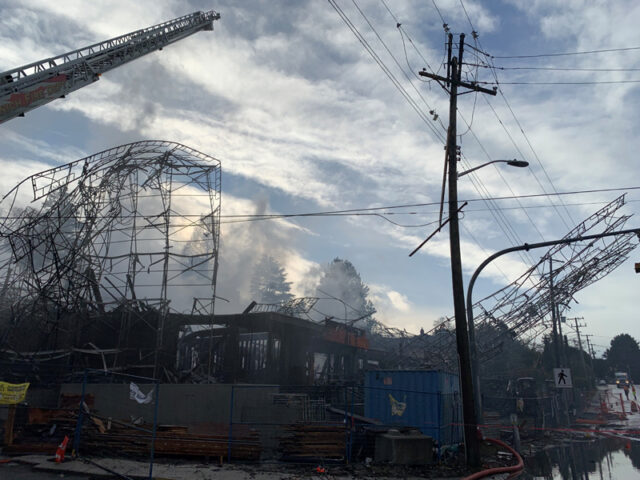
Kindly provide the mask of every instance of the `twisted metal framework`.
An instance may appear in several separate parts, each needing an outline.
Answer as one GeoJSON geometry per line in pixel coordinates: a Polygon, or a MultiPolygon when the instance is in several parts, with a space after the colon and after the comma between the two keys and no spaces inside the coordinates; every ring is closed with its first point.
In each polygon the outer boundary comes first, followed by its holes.
{"type": "MultiPolygon", "coordinates": [[[[630,234],[570,244],[558,245],[551,248],[533,265],[515,281],[474,304],[474,311],[481,312],[475,316],[476,338],[480,360],[487,360],[499,354],[502,341],[507,336],[520,339],[526,343],[536,338],[549,327],[544,318],[551,313],[552,304],[568,304],[576,293],[606,276],[624,262],[638,243],[635,235],[630,234]],[[554,261],[552,275],[549,275],[550,265],[554,261]],[[553,303],[551,296],[553,284],[553,303]]],[[[405,357],[397,360],[418,367],[457,369],[455,338],[451,323],[453,318],[449,318],[426,334],[405,340],[405,357]]],[[[622,195],[580,223],[563,238],[575,238],[601,228],[603,233],[621,230],[631,215],[619,215],[618,211],[625,203],[626,196],[622,195]]]]}
{"type": "Polygon", "coordinates": [[[152,364],[155,376],[168,335],[163,331],[170,311],[189,311],[193,297],[208,297],[207,314],[213,316],[218,261],[221,188],[220,161],[180,144],[163,141],[145,141],[120,146],[34,175],[22,181],[0,201],[0,282],[0,346],[5,350],[38,352],[89,345],[97,350],[111,346],[109,361],[113,367],[124,367],[131,362],[152,364]],[[136,352],[126,351],[135,341],[144,347],[136,352]]]}

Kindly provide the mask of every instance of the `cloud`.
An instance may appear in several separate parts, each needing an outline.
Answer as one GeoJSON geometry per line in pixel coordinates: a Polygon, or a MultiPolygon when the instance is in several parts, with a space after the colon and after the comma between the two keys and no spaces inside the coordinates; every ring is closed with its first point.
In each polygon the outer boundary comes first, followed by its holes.
{"type": "MultiPolygon", "coordinates": [[[[112,139],[167,138],[223,159],[223,212],[311,211],[439,201],[443,163],[442,142],[416,114],[328,4],[321,2],[220,2],[222,17],[212,32],[202,32],[104,75],[100,81],[32,113],[28,122],[7,124],[0,141],[12,151],[2,156],[6,163],[30,159],[47,165],[82,157],[88,145],[109,149],[112,139]],[[45,121],[65,133],[71,125],[88,125],[86,132],[56,138],[32,126],[45,121]]],[[[461,170],[496,158],[519,158],[530,162],[529,169],[508,171],[504,165],[485,168],[459,181],[460,198],[495,197],[631,185],[640,172],[636,158],[639,97],[637,85],[545,86],[507,84],[513,82],[632,78],[628,72],[568,72],[497,70],[503,96],[464,95],[459,98],[459,143],[465,158],[461,170]],[[467,134],[463,118],[473,125],[467,134]]],[[[399,262],[432,231],[433,227],[399,227],[379,218],[319,217],[289,222],[223,224],[220,274],[235,308],[243,308],[249,299],[242,268],[272,249],[285,266],[297,292],[303,292],[305,279],[315,267],[338,255],[348,258],[363,256],[362,268],[372,271],[381,258],[390,259],[397,283],[387,289],[406,296],[412,312],[402,313],[387,296],[390,311],[412,325],[419,325],[418,312],[435,317],[450,313],[452,307],[442,294],[407,294],[416,278],[397,273],[399,262]]],[[[626,3],[490,2],[463,2],[484,47],[491,55],[583,50],[632,45],[640,7],[626,3]]],[[[185,14],[185,3],[172,1],[150,8],[152,2],[45,2],[41,0],[2,5],[0,60],[7,68],[185,14]]],[[[491,253],[514,244],[561,237],[574,225],[616,194],[548,198],[469,203],[461,220],[464,273],[468,275],[491,253]]],[[[412,45],[436,70],[442,60],[442,21],[431,2],[394,2],[389,5],[407,35],[401,36],[394,20],[379,3],[360,6],[424,99],[419,97],[360,14],[348,1],[341,6],[424,112],[434,108],[441,121],[427,121],[444,137],[448,108],[448,97],[437,84],[420,82],[414,73],[426,64],[412,45]]],[[[635,57],[627,53],[533,60],[495,61],[498,66],[638,67],[635,57]]],[[[481,278],[489,290],[516,278],[536,256],[509,256],[491,264],[481,278]]],[[[447,272],[449,249],[446,230],[429,242],[419,254],[433,272],[447,272]]],[[[394,210],[387,218],[403,225],[423,224],[437,219],[437,205],[394,210]]],[[[458,0],[439,0],[440,12],[456,33],[471,29],[458,0]]],[[[482,63],[484,57],[468,46],[465,58],[482,63]]],[[[371,283],[386,285],[386,272],[377,271],[371,283]]],[[[493,73],[480,67],[478,80],[491,81],[493,73]]],[[[625,213],[637,212],[637,204],[630,202],[625,213]]],[[[619,287],[631,291],[630,281],[619,287]]]]}

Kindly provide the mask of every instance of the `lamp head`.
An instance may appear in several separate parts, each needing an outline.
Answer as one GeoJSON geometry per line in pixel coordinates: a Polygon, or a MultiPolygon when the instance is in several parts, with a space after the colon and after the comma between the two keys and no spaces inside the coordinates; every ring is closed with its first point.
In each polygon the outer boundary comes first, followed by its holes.
{"type": "Polygon", "coordinates": [[[515,159],[507,161],[507,164],[511,166],[523,168],[529,166],[529,163],[526,161],[518,160],[515,159]]]}

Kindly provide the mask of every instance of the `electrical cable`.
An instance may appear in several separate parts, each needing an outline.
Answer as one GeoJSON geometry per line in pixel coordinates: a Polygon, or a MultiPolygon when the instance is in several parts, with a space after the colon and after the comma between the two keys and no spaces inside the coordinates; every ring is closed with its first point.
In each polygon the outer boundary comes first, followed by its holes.
{"type": "Polygon", "coordinates": [[[636,47],[631,47],[617,48],[597,50],[572,52],[554,53],[539,54],[523,55],[501,56],[491,56],[491,58],[500,59],[507,59],[530,58],[550,57],[561,56],[567,56],[589,54],[605,53],[625,51],[640,50],[640,46],[636,47]]]}
{"type": "MultiPolygon", "coordinates": [[[[220,218],[280,218],[314,216],[338,216],[338,214],[344,214],[396,209],[413,207],[436,206],[440,205],[440,201],[434,202],[413,203],[360,208],[313,212],[286,214],[221,214],[220,218]]],[[[471,198],[458,200],[460,203],[469,202],[502,201],[535,198],[601,193],[624,192],[640,190],[640,186],[630,186],[628,187],[620,187],[578,190],[562,192],[529,194],[490,197],[486,198],[471,198]]],[[[554,205],[532,205],[534,206],[510,207],[500,207],[499,210],[517,210],[521,208],[549,208],[554,205]]],[[[580,206],[602,204],[608,202],[585,202],[568,204],[568,206],[580,206]]],[[[0,220],[18,220],[25,217],[19,216],[0,216],[0,220]]],[[[177,226],[201,226],[196,222],[188,224],[181,224],[177,226]]],[[[424,212],[400,212],[400,214],[424,214],[424,212]]],[[[78,220],[93,218],[85,216],[74,216],[78,220]]],[[[202,217],[194,213],[193,215],[181,215],[185,217],[202,217]]],[[[490,211],[486,209],[474,209],[465,211],[490,211]]],[[[640,200],[627,200],[627,204],[640,201],[640,200]]],[[[393,215],[393,212],[384,212],[384,215],[393,215]]],[[[139,228],[151,228],[147,225],[139,228]]],[[[438,213],[434,211],[429,213],[438,213]]]]}
{"type": "MultiPolygon", "coordinates": [[[[516,150],[518,157],[524,160],[528,157],[521,151],[521,150],[512,135],[507,128],[505,124],[492,104],[488,100],[486,97],[483,97],[486,103],[489,107],[493,113],[496,119],[506,134],[512,144],[516,150]]],[[[546,195],[547,191],[538,176],[533,169],[530,172],[541,189],[546,195]]],[[[556,209],[558,216],[564,224],[567,229],[569,229],[568,225],[558,210],[556,209]]],[[[544,241],[543,235],[538,231],[541,237],[544,241]]]]}
{"type": "MultiPolygon", "coordinates": [[[[500,88],[500,94],[512,115],[538,163],[542,169],[553,190],[557,193],[557,191],[546,170],[532,145],[521,124],[502,90],[500,88]]],[[[476,31],[464,5],[463,0],[459,0],[469,23],[474,33],[476,31]]],[[[508,131],[491,105],[487,98],[484,99],[489,105],[505,130],[508,131]]],[[[496,70],[491,68],[495,81],[495,83],[500,84],[496,70]]],[[[575,222],[571,216],[570,212],[565,207],[565,210],[570,221],[575,224],[575,222]]],[[[545,190],[535,174],[534,170],[530,170],[540,185],[544,192],[545,190]]],[[[559,217],[563,222],[567,228],[569,228],[568,224],[564,221],[563,217],[559,213],[559,217]]],[[[477,37],[477,33],[474,37],[482,50],[482,46],[477,37]]],[[[490,84],[494,82],[486,82],[490,84]]],[[[491,67],[494,64],[490,63],[491,67]]]]}
{"type": "Polygon", "coordinates": [[[437,140],[443,142],[443,135],[432,124],[429,118],[422,111],[416,102],[409,94],[391,71],[377,54],[359,31],[340,7],[334,0],[328,0],[330,4],[338,14],[347,26],[369,54],[392,82],[397,89],[422,120],[428,127],[437,140]]]}
{"type": "Polygon", "coordinates": [[[640,68],[589,68],[567,67],[555,67],[551,66],[535,67],[522,67],[524,66],[511,67],[495,66],[476,64],[477,68],[492,68],[505,71],[510,70],[531,70],[554,71],[570,71],[593,72],[623,72],[640,71],[640,68]]]}
{"type": "MultiPolygon", "coordinates": [[[[397,66],[402,72],[405,77],[420,98],[430,111],[433,111],[433,109],[429,104],[421,93],[413,83],[408,75],[400,64],[395,56],[388,47],[384,41],[365,14],[361,9],[356,1],[357,0],[352,0],[352,2],[358,11],[372,30],[387,52],[391,57],[397,66]]],[[[432,70],[430,66],[427,64],[430,70],[432,70]]]]}
{"type": "Polygon", "coordinates": [[[436,0],[432,0],[433,5],[437,12],[442,22],[443,26],[447,25],[435,1],[436,0]]]}
{"type": "MultiPolygon", "coordinates": [[[[514,229],[511,226],[508,220],[505,216],[494,210],[492,213],[497,223],[502,230],[513,245],[522,243],[514,229]]],[[[473,174],[469,177],[472,183],[472,184],[481,196],[489,196],[489,193],[479,176],[473,174]]],[[[411,40],[409,35],[406,34],[412,45],[431,70],[433,70],[424,57],[411,40]]],[[[397,18],[385,3],[385,7],[396,23],[397,26],[400,23],[397,18]]],[[[519,255],[526,263],[528,261],[523,257],[531,255],[527,252],[520,252],[519,255]]],[[[491,210],[491,205],[488,201],[487,205],[491,210]]],[[[536,263],[530,259],[531,263],[536,263]]],[[[503,181],[506,181],[503,176],[503,181]]],[[[476,47],[475,50],[479,50],[476,47]]],[[[476,75],[478,70],[476,69],[476,75]]]]}
{"type": "MultiPolygon", "coordinates": [[[[640,83],[640,79],[634,79],[632,80],[621,80],[599,81],[546,81],[544,82],[526,81],[500,82],[501,85],[586,85],[609,84],[635,84],[640,83]]],[[[476,82],[479,84],[489,84],[493,85],[495,82],[476,82]]]]}
{"type": "MultiPolygon", "coordinates": [[[[533,146],[509,102],[501,89],[499,89],[500,95],[511,114],[514,120],[520,129],[520,131],[542,170],[553,191],[557,192],[556,188],[533,146]]],[[[507,130],[497,113],[486,97],[485,100],[501,123],[506,132],[507,130]]],[[[534,177],[541,187],[544,193],[546,192],[534,171],[530,170],[534,177]]],[[[492,73],[495,79],[495,83],[500,84],[497,73],[493,68],[492,73]]],[[[564,224],[567,229],[569,226],[558,210],[558,216],[564,224]]],[[[565,208],[569,221],[574,224],[576,223],[566,208],[565,208]]],[[[524,154],[522,157],[524,161],[524,154]]],[[[516,147],[519,152],[520,150],[516,147]]]]}

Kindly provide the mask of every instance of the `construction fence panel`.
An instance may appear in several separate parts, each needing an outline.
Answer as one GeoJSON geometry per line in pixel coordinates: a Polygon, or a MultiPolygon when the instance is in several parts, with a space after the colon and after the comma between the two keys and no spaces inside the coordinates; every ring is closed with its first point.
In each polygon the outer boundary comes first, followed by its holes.
{"type": "MultiPolygon", "coordinates": [[[[274,386],[274,391],[258,393],[262,387],[257,385],[234,385],[229,416],[229,439],[241,428],[258,435],[262,447],[261,458],[265,460],[276,460],[298,462],[320,461],[346,463],[376,458],[376,438],[392,429],[403,434],[422,434],[432,438],[436,453],[440,452],[442,447],[461,443],[463,436],[460,398],[457,392],[452,393],[422,392],[398,388],[391,390],[373,387],[349,386],[274,386]]],[[[231,451],[227,460],[235,460],[231,451]]]]}
{"type": "MultiPolygon", "coordinates": [[[[125,478],[128,472],[117,472],[118,467],[112,468],[105,466],[102,459],[106,457],[118,458],[124,456],[140,459],[147,457],[149,463],[148,478],[152,480],[156,446],[171,442],[173,433],[169,428],[159,432],[158,414],[160,401],[160,382],[153,378],[127,374],[87,369],[84,373],[77,407],[76,424],[73,439],[73,456],[91,464],[111,474],[125,478]],[[120,407],[129,412],[129,418],[112,415],[120,407]]],[[[72,393],[67,395],[70,399],[79,396],[72,393]]]]}

